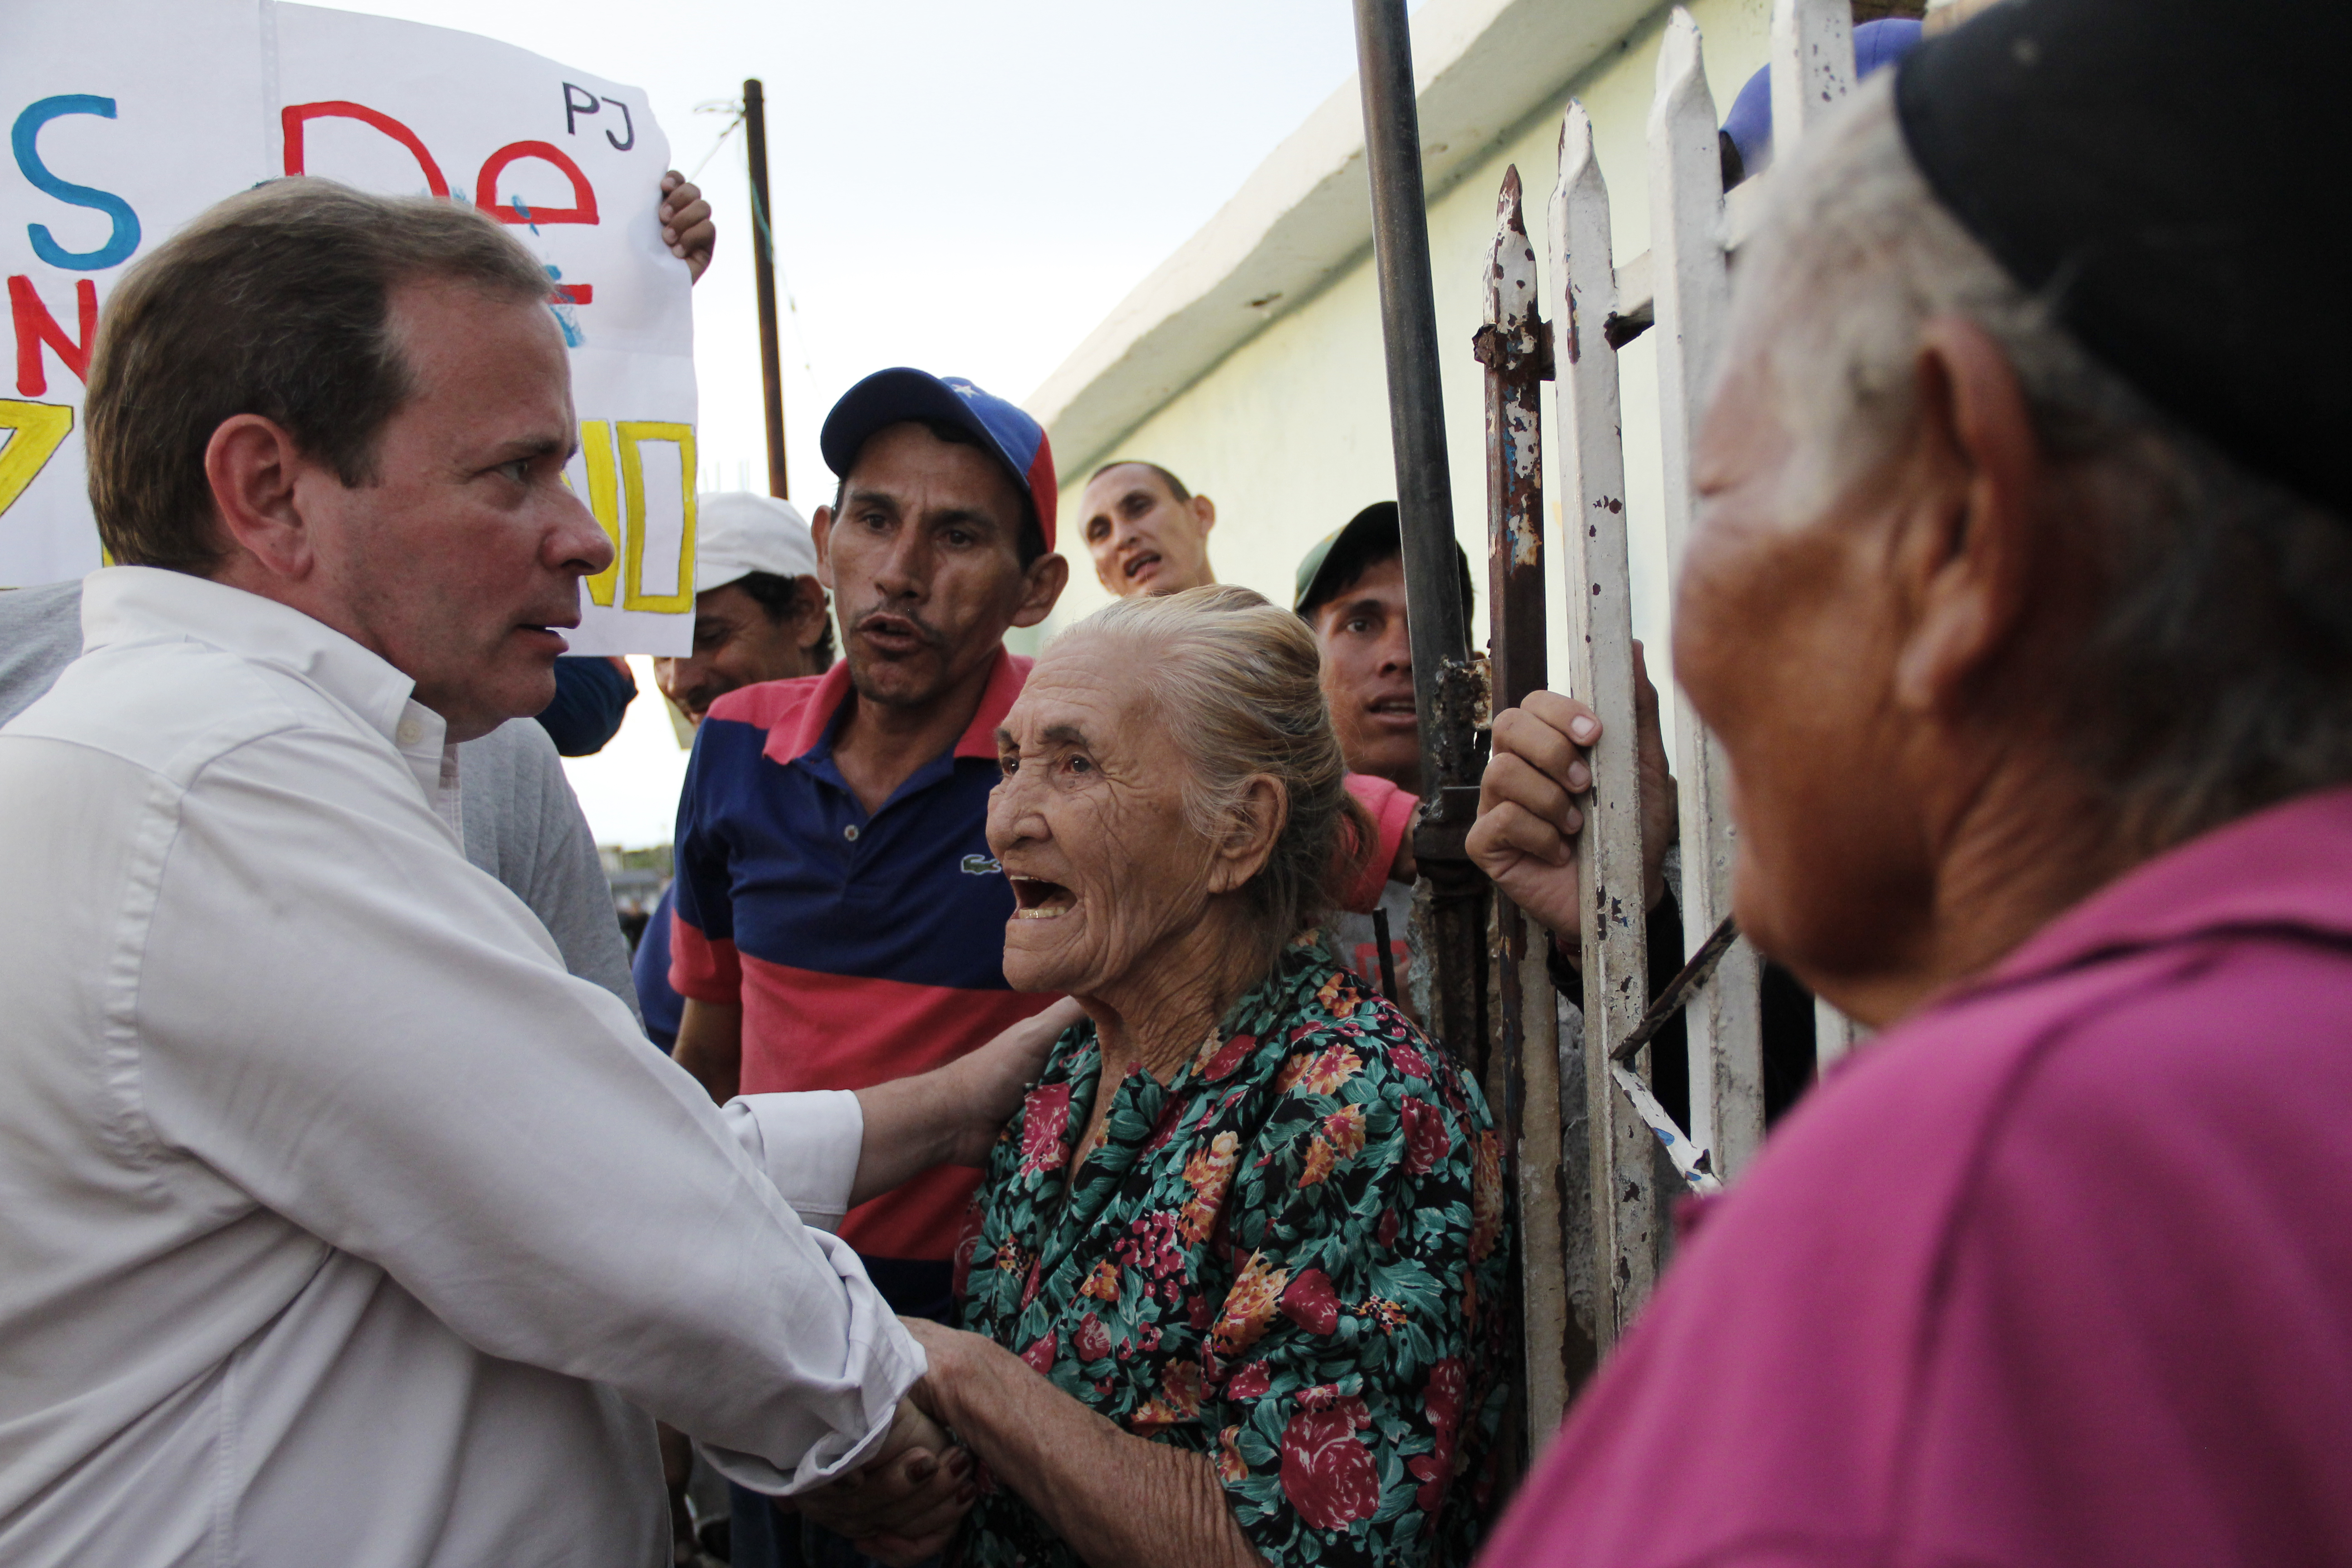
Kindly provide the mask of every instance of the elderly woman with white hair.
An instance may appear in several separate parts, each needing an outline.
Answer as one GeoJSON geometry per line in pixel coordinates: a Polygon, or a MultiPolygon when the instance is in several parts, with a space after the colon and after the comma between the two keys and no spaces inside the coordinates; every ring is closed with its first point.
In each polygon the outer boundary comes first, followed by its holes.
{"type": "Polygon", "coordinates": [[[909,1321],[930,1360],[917,1397],[981,1459],[979,1499],[950,1554],[970,1564],[1462,1563],[1474,1546],[1484,1460],[1501,1410],[1507,1254],[1498,1139],[1475,1079],[1367,984],[1305,939],[1369,840],[1343,785],[1344,764],[1318,681],[1318,651],[1302,622],[1245,589],[1211,587],[1110,605],[1066,633],[1042,656],[997,736],[1004,775],[991,802],[988,837],[1017,894],[1003,966],[1016,989],[1071,993],[1087,1016],[1062,1037],[995,1152],[958,1256],[963,1331],[909,1321]]]}

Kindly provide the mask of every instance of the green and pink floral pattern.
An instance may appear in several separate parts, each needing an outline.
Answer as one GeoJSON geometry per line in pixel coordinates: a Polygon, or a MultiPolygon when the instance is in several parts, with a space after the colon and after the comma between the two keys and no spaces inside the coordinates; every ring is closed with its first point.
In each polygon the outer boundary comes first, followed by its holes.
{"type": "MultiPolygon", "coordinates": [[[[1363,982],[1305,942],[1293,947],[1167,1087],[1132,1065],[1117,1083],[1103,1137],[1066,1184],[1071,1142],[1087,1123],[1102,1066],[1092,1024],[1067,1031],[993,1156],[955,1258],[963,1325],[1012,1349],[1065,1391],[1133,1433],[1209,1456],[1241,1527],[1270,1564],[1462,1564],[1473,1555],[1490,1482],[1484,1462],[1502,1410],[1507,1260],[1500,1142],[1475,1082],[1363,982]]],[[[1003,1481],[988,1478],[950,1556],[977,1568],[1076,1568],[1078,1560],[1003,1481]]]]}

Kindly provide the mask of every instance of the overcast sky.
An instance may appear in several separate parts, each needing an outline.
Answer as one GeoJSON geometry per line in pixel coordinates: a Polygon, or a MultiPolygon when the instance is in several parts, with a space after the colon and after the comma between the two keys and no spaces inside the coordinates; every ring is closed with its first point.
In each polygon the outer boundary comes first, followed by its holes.
{"type": "MultiPolygon", "coordinates": [[[[739,0],[370,0],[346,7],[482,33],[648,91],[678,167],[690,172],[710,153],[729,117],[697,106],[737,100],[746,76],[764,80],[780,268],[798,309],[782,328],[793,498],[805,506],[830,488],[815,434],[833,399],[866,372],[898,363],[963,376],[1021,401],[1108,310],[1229,197],[1253,168],[1354,69],[1348,0],[1191,0],[1181,6],[1115,0],[899,0],[887,5],[739,0]]],[[[702,171],[721,226],[719,259],[696,291],[700,458],[705,481],[765,489],[765,456],[740,132],[702,171]]],[[[683,760],[643,668],[640,698],[614,746],[570,770],[600,841],[667,842],[683,760]]]]}

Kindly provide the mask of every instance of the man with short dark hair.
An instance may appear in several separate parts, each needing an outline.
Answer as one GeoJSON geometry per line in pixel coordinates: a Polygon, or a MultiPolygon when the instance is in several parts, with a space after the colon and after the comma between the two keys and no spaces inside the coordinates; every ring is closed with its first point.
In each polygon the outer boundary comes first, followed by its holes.
{"type": "MultiPolygon", "coordinates": [[[[567,354],[535,259],[474,208],[293,179],[223,202],[132,268],[117,287],[92,359],[87,404],[91,495],[111,565],[84,584],[85,655],[0,732],[0,877],[52,896],[11,907],[0,942],[11,1041],[0,1058],[0,1556],[19,1563],[162,1563],[209,1553],[278,1563],[319,1552],[384,1568],[508,1562],[643,1564],[666,1539],[652,1414],[696,1434],[723,1469],[779,1493],[898,1454],[897,1475],[943,1443],[901,1400],[923,1363],[845,1247],[804,1226],[939,1160],[982,1154],[1043,1043],[1016,1035],[938,1075],[856,1095],[762,1097],[719,1110],[645,1044],[615,997],[567,973],[530,911],[463,857],[455,744],[545,706],[583,579],[611,562],[610,542],[561,478],[575,433],[567,354]]],[[[910,1531],[955,1517],[951,1486],[909,1504],[910,1531]]]]}
{"type": "MultiPolygon", "coordinates": [[[[687,999],[675,1055],[720,1100],[749,1090],[850,1090],[953,1060],[1051,1001],[1009,990],[1002,971],[1003,932],[1015,901],[984,839],[987,800],[999,777],[994,733],[1030,666],[1002,646],[1007,629],[1043,621],[1066,583],[1067,563],[1053,551],[1056,491],[1046,435],[1024,412],[965,381],[900,367],[871,374],[842,396],[822,427],[822,451],[839,479],[834,502],[813,520],[819,574],[838,605],[845,658],[824,675],[744,687],[717,698],[698,727],[677,821],[671,984],[687,999]]],[[[885,1297],[898,1312],[944,1319],[950,1305],[950,1255],[977,1175],[938,1169],[851,1212],[841,1226],[885,1297]]],[[[732,1496],[738,1563],[793,1563],[771,1507],[739,1486],[732,1496]]]]}
{"type": "MultiPolygon", "coordinates": [[[[1423,750],[1418,729],[1398,508],[1394,501],[1378,501],[1361,510],[1347,525],[1322,539],[1304,556],[1297,572],[1294,608],[1313,630],[1323,655],[1323,685],[1350,772],[1380,777],[1416,797],[1423,790],[1423,750]]],[[[1457,543],[1455,554],[1460,598],[1466,623],[1474,611],[1475,595],[1469,561],[1457,543]]]]}
{"type": "MultiPolygon", "coordinates": [[[[835,501],[812,522],[821,578],[835,595],[845,658],[825,675],[746,687],[717,698],[698,729],[678,816],[672,984],[688,1000],[675,1054],[721,1100],[743,1091],[856,1089],[956,1058],[1045,1002],[1008,990],[1001,972],[1002,931],[1014,901],[984,842],[986,800],[998,777],[993,728],[1018,692],[1029,664],[1002,646],[1007,629],[1043,621],[1066,582],[1067,563],[1052,551],[1055,493],[1049,446],[1034,419],[967,382],[900,367],[874,374],[845,393],[823,426],[822,450],[840,478],[835,501]]],[[[948,1257],[974,1176],[940,1170],[849,1215],[841,1228],[898,1310],[936,1315],[948,1302],[948,1257]]]]}
{"type": "Polygon", "coordinates": [[[1207,536],[1216,522],[1216,508],[1209,497],[1192,494],[1171,471],[1156,463],[1124,458],[1101,466],[1091,477],[1080,502],[1080,531],[1102,586],[1115,596],[1171,594],[1217,582],[1207,554],[1207,536]]]}

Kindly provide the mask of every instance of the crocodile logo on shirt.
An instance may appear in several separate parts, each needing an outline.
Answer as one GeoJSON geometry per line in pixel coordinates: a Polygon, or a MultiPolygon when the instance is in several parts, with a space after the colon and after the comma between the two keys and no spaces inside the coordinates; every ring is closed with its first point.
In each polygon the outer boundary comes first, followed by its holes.
{"type": "Polygon", "coordinates": [[[995,858],[979,854],[969,854],[961,859],[961,869],[966,875],[982,876],[1001,874],[1001,866],[995,858]]]}

